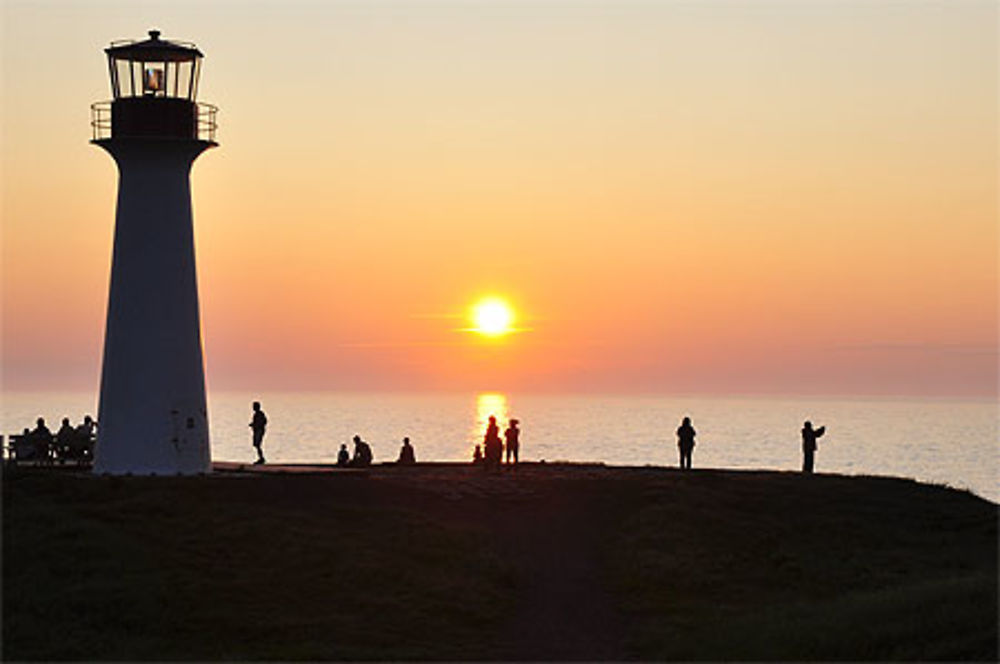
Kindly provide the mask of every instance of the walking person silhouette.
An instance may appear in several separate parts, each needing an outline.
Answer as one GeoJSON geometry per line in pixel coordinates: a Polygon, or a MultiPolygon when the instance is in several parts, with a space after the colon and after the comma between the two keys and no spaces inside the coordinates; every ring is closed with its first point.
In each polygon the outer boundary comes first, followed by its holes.
{"type": "Polygon", "coordinates": [[[684,417],[680,426],[676,432],[678,443],[678,447],[680,454],[680,467],[682,470],[687,469],[691,469],[692,453],[695,446],[695,440],[696,432],[692,425],[689,417],[684,417]]]}
{"type": "Polygon", "coordinates": [[[814,455],[817,448],[817,439],[825,433],[825,426],[822,426],[817,429],[813,429],[811,421],[805,421],[804,425],[801,431],[802,438],[803,460],[803,473],[812,473],[814,466],[814,455]]]}
{"type": "Polygon", "coordinates": [[[252,443],[257,453],[258,457],[253,465],[263,464],[266,462],[262,452],[262,446],[268,420],[264,412],[261,408],[260,402],[254,401],[252,404],[253,415],[249,426],[252,430],[252,443]]]}

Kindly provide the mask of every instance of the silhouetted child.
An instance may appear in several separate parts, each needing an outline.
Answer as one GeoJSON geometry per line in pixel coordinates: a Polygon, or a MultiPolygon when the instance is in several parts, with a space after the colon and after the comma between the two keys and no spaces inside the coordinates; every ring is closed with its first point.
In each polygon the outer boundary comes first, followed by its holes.
{"type": "Polygon", "coordinates": [[[822,426],[817,429],[813,429],[810,421],[806,421],[801,431],[802,438],[803,460],[803,473],[812,473],[814,466],[814,455],[817,448],[817,439],[825,433],[825,426],[822,426]]]}
{"type": "Polygon", "coordinates": [[[689,417],[684,417],[681,426],[677,429],[676,433],[678,441],[678,447],[680,454],[680,469],[691,469],[692,454],[695,444],[695,440],[696,432],[692,425],[689,417]]]}
{"type": "Polygon", "coordinates": [[[479,465],[483,463],[483,457],[480,445],[476,443],[473,456],[473,465],[479,465]]]}
{"type": "Polygon", "coordinates": [[[342,444],[338,453],[337,462],[337,466],[341,467],[345,467],[349,466],[350,462],[350,455],[347,449],[346,444],[342,444]]]}
{"type": "Polygon", "coordinates": [[[359,435],[353,437],[354,447],[354,456],[349,464],[353,467],[366,467],[370,466],[373,460],[373,454],[369,445],[361,439],[359,435]]]}
{"type": "Polygon", "coordinates": [[[412,465],[416,463],[414,449],[408,437],[403,437],[403,445],[402,445],[397,463],[401,465],[412,465]]]}
{"type": "Polygon", "coordinates": [[[504,432],[506,455],[506,463],[511,465],[513,457],[513,464],[516,466],[518,462],[519,446],[519,439],[520,429],[518,428],[519,420],[515,419],[510,419],[508,428],[504,432]]]}

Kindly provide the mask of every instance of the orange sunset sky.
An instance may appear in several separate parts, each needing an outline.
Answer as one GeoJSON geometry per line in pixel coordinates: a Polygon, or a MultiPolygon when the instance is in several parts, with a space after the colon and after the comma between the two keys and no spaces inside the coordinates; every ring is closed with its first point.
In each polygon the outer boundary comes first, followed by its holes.
{"type": "Polygon", "coordinates": [[[89,143],[89,104],[110,97],[104,49],[112,39],[142,39],[154,27],[167,39],[193,40],[206,55],[198,99],[219,105],[219,147],[198,158],[192,177],[203,333],[209,389],[473,389],[745,394],[996,396],[997,388],[998,240],[997,5],[992,1],[581,2],[23,2],[2,2],[2,356],[4,389],[98,389],[117,179],[113,160],[89,143]],[[466,331],[469,306],[489,293],[506,298],[517,312],[516,333],[491,339],[466,331]]]}

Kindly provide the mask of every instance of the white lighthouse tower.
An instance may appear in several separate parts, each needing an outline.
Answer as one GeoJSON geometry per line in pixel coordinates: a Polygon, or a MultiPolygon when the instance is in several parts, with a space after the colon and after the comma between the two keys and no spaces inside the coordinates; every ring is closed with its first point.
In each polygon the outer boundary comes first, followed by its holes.
{"type": "Polygon", "coordinates": [[[100,393],[98,440],[95,453],[95,472],[117,474],[192,474],[210,471],[210,454],[194,248],[189,173],[195,157],[215,144],[215,107],[196,102],[202,53],[192,44],[159,39],[159,31],[150,31],[148,41],[113,42],[107,50],[113,100],[92,105],[93,142],[109,152],[117,164],[119,175],[116,219],[100,393]]]}

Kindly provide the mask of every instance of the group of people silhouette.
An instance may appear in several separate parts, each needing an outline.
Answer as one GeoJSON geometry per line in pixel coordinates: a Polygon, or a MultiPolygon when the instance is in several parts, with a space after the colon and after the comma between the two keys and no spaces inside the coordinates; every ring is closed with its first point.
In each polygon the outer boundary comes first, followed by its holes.
{"type": "MultiPolygon", "coordinates": [[[[506,466],[516,469],[519,461],[520,435],[519,420],[511,418],[501,438],[499,426],[495,415],[489,415],[483,442],[474,447],[473,464],[482,466],[487,470],[500,470],[506,455],[506,466]]],[[[345,443],[341,445],[337,458],[337,467],[369,467],[373,461],[373,453],[370,445],[355,434],[353,438],[354,453],[352,458],[345,443]]],[[[692,424],[690,417],[685,416],[676,431],[680,470],[690,470],[697,433],[692,424]]],[[[806,421],[801,431],[803,458],[802,473],[813,473],[818,439],[825,434],[825,426],[814,429],[811,421],[806,421]]],[[[267,423],[267,419],[258,401],[252,404],[253,415],[249,425],[253,433],[252,443],[257,452],[258,458],[254,463],[259,464],[265,463],[262,448],[267,423]]],[[[412,465],[416,463],[415,451],[408,437],[404,437],[397,461],[397,465],[412,465]]],[[[33,435],[43,439],[52,435],[44,425],[44,419],[38,418],[39,427],[33,435]]],[[[82,427],[89,426],[90,436],[96,423],[88,415],[82,427]]],[[[62,435],[69,421],[65,418],[57,438],[62,435]]]]}
{"type": "MultiPolygon", "coordinates": [[[[371,466],[374,457],[371,446],[358,435],[353,436],[354,452],[353,458],[348,451],[346,444],[342,444],[338,453],[336,465],[340,467],[346,467],[361,468],[371,466]]],[[[252,444],[258,454],[254,465],[267,463],[263,454],[263,442],[268,421],[266,415],[262,409],[260,402],[254,401],[251,406],[252,416],[249,425],[252,432],[252,444]]],[[[416,463],[415,452],[408,437],[404,437],[398,463],[402,465],[410,465],[416,463]]]]}
{"type": "Polygon", "coordinates": [[[337,466],[342,467],[352,467],[357,468],[370,466],[373,461],[373,454],[371,446],[360,437],[360,435],[355,435],[352,440],[354,447],[354,451],[353,458],[349,453],[345,444],[342,444],[337,456],[337,466]]]}
{"type": "MultiPolygon", "coordinates": [[[[696,430],[692,426],[690,417],[685,416],[682,420],[681,424],[676,431],[677,443],[680,457],[679,466],[681,470],[691,470],[692,456],[695,445],[696,430]]],[[[825,433],[825,425],[814,430],[811,421],[805,421],[801,431],[803,456],[803,473],[812,473],[814,469],[814,459],[817,448],[817,439],[825,433]]]]}
{"type": "MultiPolygon", "coordinates": [[[[25,428],[22,434],[14,439],[16,446],[16,457],[20,460],[92,460],[96,436],[97,422],[89,415],[85,415],[82,422],[75,427],[64,417],[56,435],[48,428],[43,417],[38,418],[34,429],[25,428]]],[[[474,445],[473,464],[488,470],[500,470],[505,458],[508,467],[516,469],[519,461],[520,435],[519,420],[511,418],[501,438],[496,416],[489,415],[482,444],[474,445]]],[[[354,435],[354,456],[348,452],[346,443],[340,446],[336,463],[338,467],[362,468],[371,466],[374,458],[371,446],[358,435],[354,435]]],[[[676,431],[680,470],[691,470],[697,433],[689,417],[685,415],[676,431]]],[[[817,440],[825,434],[825,425],[814,429],[811,421],[805,421],[801,431],[803,460],[801,472],[809,474],[814,471],[817,440]]],[[[257,455],[254,465],[264,464],[263,444],[268,421],[259,401],[253,401],[250,426],[252,433],[252,443],[257,455]]],[[[404,437],[396,464],[405,466],[416,464],[416,454],[409,437],[404,437]]]]}
{"type": "MultiPolygon", "coordinates": [[[[352,440],[354,447],[353,458],[348,451],[346,444],[342,444],[338,453],[336,466],[341,467],[348,467],[361,468],[370,466],[373,461],[373,454],[371,446],[358,435],[355,435],[352,440]]],[[[415,450],[408,437],[404,437],[396,465],[412,465],[416,463],[415,450]]]]}
{"type": "Polygon", "coordinates": [[[491,415],[488,418],[487,426],[482,445],[476,445],[473,456],[473,465],[481,465],[487,470],[498,470],[501,466],[505,452],[507,466],[516,469],[519,459],[520,436],[519,419],[510,419],[501,441],[498,424],[495,416],[491,415]]]}
{"type": "MultiPolygon", "coordinates": [[[[505,449],[507,462],[516,466],[518,459],[520,430],[516,419],[511,419],[504,433],[504,440],[500,439],[499,430],[495,416],[490,415],[484,442],[486,453],[484,458],[480,445],[476,445],[473,464],[482,464],[487,468],[499,468],[505,449]]],[[[352,439],[354,446],[354,456],[348,451],[346,443],[341,445],[337,456],[336,467],[362,468],[371,466],[374,458],[372,447],[357,434],[352,439]]],[[[252,444],[258,454],[254,465],[266,463],[263,453],[263,442],[266,432],[267,418],[258,400],[251,404],[252,415],[249,426],[252,432],[252,444]]],[[[406,466],[416,464],[416,454],[409,437],[404,437],[396,464],[406,466]]]]}
{"type": "MultiPolygon", "coordinates": [[[[342,444],[338,453],[336,465],[340,467],[346,467],[361,468],[370,466],[373,461],[373,454],[371,446],[358,435],[355,435],[352,440],[354,447],[353,458],[348,451],[346,444],[342,444]]],[[[404,437],[398,458],[396,462],[397,465],[412,465],[416,463],[415,450],[408,437],[404,437]]]]}
{"type": "Polygon", "coordinates": [[[16,458],[20,460],[33,460],[40,461],[57,460],[61,461],[70,460],[85,461],[92,458],[96,435],[97,422],[89,415],[85,415],[82,422],[74,427],[68,417],[64,417],[57,432],[53,434],[42,417],[37,417],[35,429],[25,428],[16,441],[16,458]]]}

